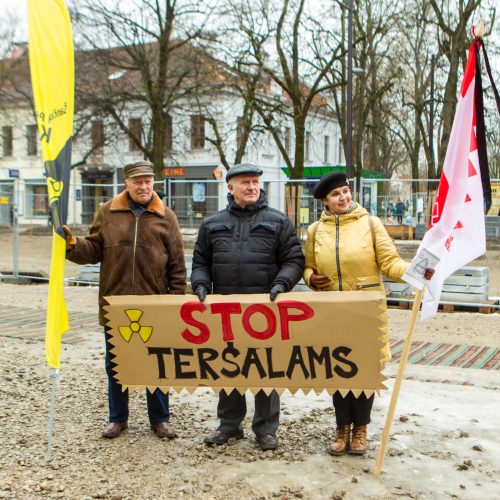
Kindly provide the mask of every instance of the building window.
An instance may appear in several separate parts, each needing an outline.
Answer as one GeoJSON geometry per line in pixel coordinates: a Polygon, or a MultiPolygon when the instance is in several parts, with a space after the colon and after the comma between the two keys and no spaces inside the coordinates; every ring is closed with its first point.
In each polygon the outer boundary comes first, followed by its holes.
{"type": "Polygon", "coordinates": [[[291,143],[291,131],[290,127],[285,127],[284,134],[284,148],[286,152],[287,155],[290,155],[291,143]]]}
{"type": "Polygon", "coordinates": [[[50,211],[46,183],[42,180],[37,181],[33,180],[31,181],[26,181],[25,188],[26,217],[47,217],[50,211]]]}
{"type": "Polygon", "coordinates": [[[10,126],[3,126],[2,128],[3,150],[3,156],[5,157],[9,156],[12,156],[13,152],[13,134],[12,127],[10,126]]]}
{"type": "Polygon", "coordinates": [[[205,144],[205,123],[204,119],[202,115],[195,115],[191,117],[191,149],[203,149],[205,144]]]}
{"type": "Polygon", "coordinates": [[[306,162],[311,160],[311,133],[306,131],[305,136],[304,153],[306,162]]]}
{"type": "Polygon", "coordinates": [[[325,135],[324,138],[324,156],[323,161],[326,163],[330,162],[329,161],[330,153],[329,148],[330,150],[330,137],[327,135],[325,135]]]}
{"type": "Polygon", "coordinates": [[[142,140],[143,131],[142,120],[141,118],[130,118],[128,122],[129,134],[129,151],[140,151],[139,144],[142,140]]]}
{"type": "Polygon", "coordinates": [[[27,154],[30,156],[37,156],[37,144],[38,140],[37,135],[37,125],[29,125],[26,127],[27,147],[27,154]]]}
{"type": "Polygon", "coordinates": [[[104,126],[102,120],[92,122],[91,134],[92,146],[92,151],[96,154],[101,155],[103,154],[104,138],[104,126]]]}
{"type": "Polygon", "coordinates": [[[165,148],[167,152],[168,152],[172,151],[173,145],[173,122],[171,114],[167,114],[166,117],[166,129],[165,148]]]}

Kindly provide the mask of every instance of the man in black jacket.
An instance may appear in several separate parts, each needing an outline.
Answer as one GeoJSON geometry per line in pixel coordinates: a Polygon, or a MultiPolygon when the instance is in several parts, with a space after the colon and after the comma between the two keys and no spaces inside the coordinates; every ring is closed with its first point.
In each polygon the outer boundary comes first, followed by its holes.
{"type": "MultiPolygon", "coordinates": [[[[290,221],[283,213],[268,206],[264,192],[260,188],[261,169],[251,164],[239,164],[230,168],[226,176],[229,191],[227,207],[202,222],[193,255],[191,282],[195,294],[202,302],[208,293],[223,294],[238,294],[269,293],[272,302],[279,293],[290,291],[302,277],[304,266],[304,257],[294,228],[290,221]]],[[[229,395],[221,389],[217,409],[220,425],[217,431],[204,439],[206,445],[224,444],[231,438],[241,439],[243,435],[241,423],[246,413],[246,397],[235,390],[229,395]]],[[[261,450],[277,449],[276,431],[278,426],[280,406],[279,396],[274,390],[268,397],[262,390],[255,395],[255,412],[252,427],[261,450]]]]}

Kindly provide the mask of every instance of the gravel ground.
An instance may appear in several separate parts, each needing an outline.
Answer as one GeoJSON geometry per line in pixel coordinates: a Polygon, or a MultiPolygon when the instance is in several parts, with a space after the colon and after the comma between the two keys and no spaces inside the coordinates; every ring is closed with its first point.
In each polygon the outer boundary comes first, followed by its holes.
{"type": "MultiPolygon", "coordinates": [[[[164,499],[175,498],[226,499],[240,498],[259,499],[341,499],[452,498],[481,500],[500,498],[500,439],[498,435],[498,409],[500,405],[500,371],[412,365],[408,367],[396,412],[382,474],[376,477],[372,473],[389,403],[391,391],[384,391],[376,400],[369,430],[369,453],[363,457],[331,457],[326,450],[333,436],[334,416],[328,395],[283,395],[279,433],[280,445],[276,452],[261,452],[255,445],[250,426],[253,409],[252,395],[248,396],[249,412],[244,424],[246,439],[224,446],[207,449],[202,443],[203,436],[216,428],[216,395],[203,388],[192,394],[171,394],[172,421],[180,436],[172,441],[158,439],[148,427],[144,394],[137,392],[131,395],[130,429],[119,438],[111,441],[100,439],[100,433],[106,421],[107,411],[102,334],[95,326],[76,344],[63,344],[61,369],[57,391],[53,459],[46,461],[50,384],[43,354],[43,342],[0,336],[0,447],[2,458],[0,465],[0,498],[25,499],[53,498],[76,499],[164,499]]],[[[440,314],[432,320],[418,325],[414,339],[499,347],[499,314],[483,315],[475,313],[440,314]]],[[[46,309],[47,285],[18,285],[0,284],[0,306],[25,306],[29,309],[46,309]]],[[[96,312],[97,290],[92,287],[66,287],[66,298],[69,311],[96,312]]],[[[402,338],[409,318],[409,311],[390,310],[390,338],[402,338]]],[[[28,249],[23,261],[33,266],[43,266],[44,252],[36,239],[23,247],[28,249]]],[[[8,252],[4,252],[6,240],[0,235],[1,252],[0,267],[8,266],[8,252]]],[[[391,390],[397,366],[390,363],[385,372],[391,390]]],[[[75,269],[68,266],[68,274],[73,277],[75,269]]]]}

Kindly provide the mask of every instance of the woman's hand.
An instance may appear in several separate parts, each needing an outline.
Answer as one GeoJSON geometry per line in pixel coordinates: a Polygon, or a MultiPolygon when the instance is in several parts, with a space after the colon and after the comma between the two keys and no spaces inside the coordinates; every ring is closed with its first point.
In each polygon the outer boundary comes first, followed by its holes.
{"type": "Polygon", "coordinates": [[[427,268],[424,273],[424,277],[426,280],[430,280],[433,276],[435,272],[435,269],[433,268],[427,268]]]}
{"type": "Polygon", "coordinates": [[[313,273],[310,278],[310,285],[315,288],[319,290],[324,290],[328,289],[330,280],[327,276],[321,275],[320,275],[316,269],[313,269],[313,273]]]}

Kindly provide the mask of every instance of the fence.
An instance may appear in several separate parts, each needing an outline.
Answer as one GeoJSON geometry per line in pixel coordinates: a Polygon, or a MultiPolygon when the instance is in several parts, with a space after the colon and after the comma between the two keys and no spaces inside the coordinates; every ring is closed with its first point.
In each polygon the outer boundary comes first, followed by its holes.
{"type": "MultiPolygon", "coordinates": [[[[351,185],[353,196],[373,215],[379,216],[386,225],[401,224],[426,227],[430,216],[438,181],[426,179],[420,180],[361,179],[359,190],[354,179],[351,185]]],[[[226,185],[223,181],[205,180],[168,179],[155,182],[155,190],[176,213],[181,228],[197,228],[205,218],[215,213],[226,205],[226,185]]],[[[14,181],[0,181],[0,226],[12,226],[15,207],[19,218],[19,224],[34,227],[49,227],[50,212],[45,182],[25,181],[14,181]]],[[[264,180],[262,184],[270,206],[285,212],[295,222],[297,227],[306,227],[318,218],[323,207],[321,201],[313,199],[312,192],[317,179],[291,180],[264,180]]],[[[70,185],[68,220],[69,225],[77,225],[89,226],[102,203],[106,202],[122,190],[122,185],[110,184],[80,184],[70,185]]],[[[493,180],[491,184],[499,184],[500,180],[493,180]]],[[[500,200],[493,200],[499,204],[500,200]]]]}

